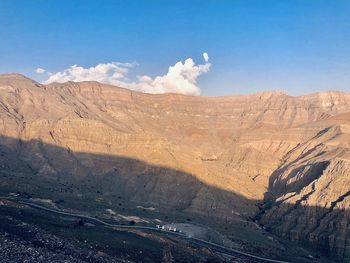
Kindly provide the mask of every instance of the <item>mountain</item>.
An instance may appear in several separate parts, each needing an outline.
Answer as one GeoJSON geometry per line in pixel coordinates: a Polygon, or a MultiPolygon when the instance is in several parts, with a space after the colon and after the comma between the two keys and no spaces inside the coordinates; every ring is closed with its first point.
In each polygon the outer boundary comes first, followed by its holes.
{"type": "Polygon", "coordinates": [[[18,74],[0,75],[0,177],[0,193],[17,193],[31,197],[56,200],[64,200],[67,207],[78,206],[87,210],[95,206],[130,212],[140,211],[139,207],[152,208],[150,213],[172,219],[182,217],[207,224],[231,237],[236,235],[237,228],[253,233],[266,230],[283,239],[314,246],[343,261],[350,260],[349,208],[350,204],[350,94],[336,91],[319,93],[295,97],[279,92],[267,92],[241,96],[213,97],[201,97],[172,94],[155,95],[140,93],[96,82],[72,82],[43,85],[18,74]]]}

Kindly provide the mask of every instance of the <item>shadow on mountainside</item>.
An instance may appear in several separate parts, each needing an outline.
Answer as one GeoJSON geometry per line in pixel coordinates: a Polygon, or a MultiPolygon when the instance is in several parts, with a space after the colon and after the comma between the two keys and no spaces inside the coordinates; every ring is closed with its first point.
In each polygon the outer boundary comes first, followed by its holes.
{"type": "MultiPolygon", "coordinates": [[[[189,173],[164,167],[149,164],[140,160],[119,156],[73,152],[72,150],[44,143],[40,140],[24,141],[0,135],[0,190],[2,194],[16,193],[29,198],[49,199],[60,204],[65,208],[77,209],[81,211],[91,211],[111,209],[120,213],[160,219],[169,222],[196,222],[209,225],[247,246],[247,251],[251,245],[252,252],[259,253],[263,255],[276,254],[280,257],[288,258],[290,247],[284,252],[279,244],[275,244],[261,226],[254,222],[254,217],[266,226],[268,230],[284,238],[300,242],[307,245],[312,244],[321,252],[326,255],[337,255],[340,260],[347,260],[350,256],[349,246],[346,247],[347,236],[346,225],[342,229],[344,223],[322,226],[322,222],[330,215],[329,210],[321,207],[304,207],[299,203],[288,205],[280,204],[271,199],[267,208],[267,200],[250,200],[238,194],[230,192],[205,184],[189,173]],[[307,214],[313,219],[309,222],[300,222],[307,214]],[[278,207],[278,213],[272,212],[278,207]],[[318,216],[323,217],[313,221],[318,216]],[[153,209],[140,209],[140,207],[153,209]],[[267,247],[272,247],[269,252],[267,247]],[[292,214],[296,218],[290,218],[292,214]],[[270,212],[264,213],[265,209],[270,212]]],[[[338,218],[349,219],[349,212],[344,210],[337,210],[333,207],[338,218]]],[[[268,191],[273,192],[274,188],[268,191]]]]}
{"type": "MultiPolygon", "coordinates": [[[[273,232],[279,236],[289,240],[296,241],[305,245],[312,244],[318,248],[325,251],[334,258],[338,258],[342,261],[348,262],[350,258],[350,233],[349,229],[350,217],[350,211],[344,207],[338,205],[345,199],[350,196],[350,190],[339,196],[332,201],[328,207],[308,205],[308,200],[316,191],[316,182],[331,165],[331,161],[318,161],[311,164],[306,162],[300,163],[296,166],[294,164],[303,157],[298,157],[295,161],[281,166],[272,173],[269,179],[269,189],[265,194],[264,199],[259,206],[260,210],[255,216],[255,220],[266,227],[267,230],[273,232]],[[301,180],[294,180],[302,174],[301,180]]],[[[338,171],[331,167],[333,175],[336,176],[338,171]]],[[[312,151],[310,150],[303,155],[306,156],[312,151]]],[[[322,196],[318,198],[326,198],[327,193],[322,196]]],[[[326,183],[325,187],[329,186],[330,182],[326,183]]],[[[323,151],[315,156],[322,155],[323,151]]]]}

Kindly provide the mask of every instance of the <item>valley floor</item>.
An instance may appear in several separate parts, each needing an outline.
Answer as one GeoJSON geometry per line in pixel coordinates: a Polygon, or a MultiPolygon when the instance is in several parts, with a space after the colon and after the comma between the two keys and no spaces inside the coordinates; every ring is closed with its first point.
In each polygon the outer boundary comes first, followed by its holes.
{"type": "MultiPolygon", "coordinates": [[[[189,242],[170,236],[166,233],[162,235],[145,231],[132,230],[108,229],[102,226],[90,224],[78,217],[69,217],[63,213],[59,215],[56,210],[45,209],[37,209],[42,206],[29,206],[19,202],[3,199],[0,206],[0,250],[1,262],[284,262],[276,260],[265,260],[240,252],[234,252],[219,246],[213,246],[209,243],[195,238],[189,242]]],[[[288,261],[292,262],[327,262],[302,256],[288,261]]]]}

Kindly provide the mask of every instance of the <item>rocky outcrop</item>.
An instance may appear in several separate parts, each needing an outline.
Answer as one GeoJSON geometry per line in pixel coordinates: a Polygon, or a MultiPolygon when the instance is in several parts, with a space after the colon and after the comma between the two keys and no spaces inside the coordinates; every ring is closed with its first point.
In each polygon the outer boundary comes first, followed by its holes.
{"type": "Polygon", "coordinates": [[[329,127],[323,130],[305,144],[301,144],[286,155],[282,165],[276,170],[270,178],[270,191],[267,195],[259,217],[261,222],[279,234],[294,240],[311,242],[337,256],[344,259],[350,259],[349,243],[350,239],[348,228],[350,220],[349,210],[350,206],[350,183],[349,135],[347,127],[350,120],[341,119],[341,124],[334,122],[339,117],[334,117],[328,122],[329,127]]]}

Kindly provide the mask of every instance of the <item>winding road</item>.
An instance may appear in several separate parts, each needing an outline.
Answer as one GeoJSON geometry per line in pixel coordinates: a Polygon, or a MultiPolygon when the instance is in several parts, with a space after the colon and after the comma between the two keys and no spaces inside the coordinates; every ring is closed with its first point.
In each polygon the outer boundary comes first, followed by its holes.
{"type": "Polygon", "coordinates": [[[126,225],[112,224],[104,221],[97,218],[76,213],[68,212],[57,209],[53,209],[43,206],[37,204],[32,202],[22,200],[22,199],[14,197],[0,197],[0,199],[5,199],[29,206],[33,208],[43,210],[48,212],[62,215],[86,220],[88,222],[96,224],[101,225],[115,229],[135,229],[151,231],[166,235],[171,235],[179,237],[184,239],[189,242],[202,246],[209,248],[217,252],[231,256],[249,260],[255,260],[252,262],[261,262],[284,263],[289,263],[284,261],[266,258],[254,255],[224,246],[204,240],[188,236],[182,233],[177,232],[173,232],[166,230],[160,229],[156,227],[141,226],[133,225],[126,225]]]}

